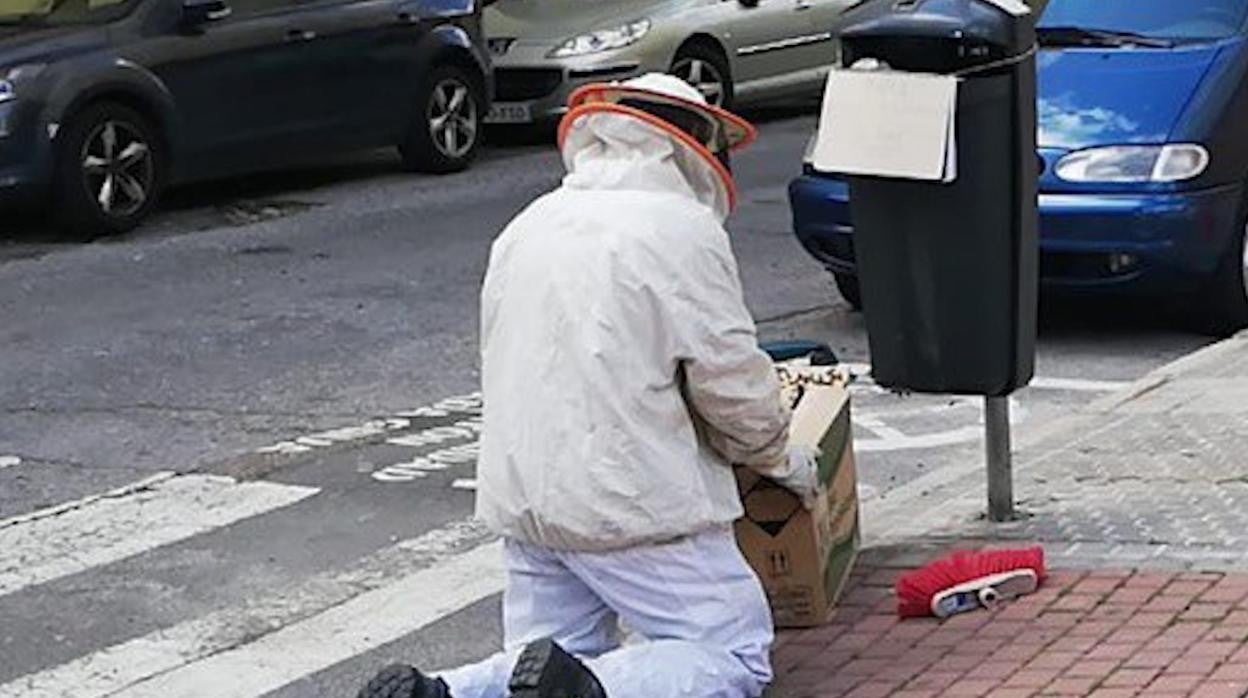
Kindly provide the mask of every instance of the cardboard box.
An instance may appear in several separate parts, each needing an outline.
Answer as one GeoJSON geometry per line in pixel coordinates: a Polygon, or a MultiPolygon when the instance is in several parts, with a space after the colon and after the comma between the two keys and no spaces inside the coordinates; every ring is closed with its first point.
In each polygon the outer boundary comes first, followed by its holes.
{"type": "Polygon", "coordinates": [[[844,588],[860,547],[859,514],[851,428],[849,395],[844,378],[828,369],[807,369],[801,374],[816,381],[801,385],[791,430],[791,442],[818,446],[822,453],[819,462],[820,480],[827,486],[827,495],[809,512],[795,495],[746,468],[736,468],[738,484],[746,514],[735,526],[738,544],[765,587],[777,628],[811,627],[827,621],[844,588]]]}

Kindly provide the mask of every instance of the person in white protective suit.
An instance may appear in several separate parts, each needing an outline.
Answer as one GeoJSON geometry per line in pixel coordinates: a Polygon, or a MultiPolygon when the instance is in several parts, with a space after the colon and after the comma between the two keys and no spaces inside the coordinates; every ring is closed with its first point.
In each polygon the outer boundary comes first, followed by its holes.
{"type": "Polygon", "coordinates": [[[760,349],[723,224],[736,199],[727,153],[752,141],[755,130],[741,118],[707,104],[698,91],[675,77],[648,75],[622,84],[590,86],[575,93],[558,135],[567,174],[560,188],[531,204],[495,240],[482,293],[483,424],[478,471],[477,515],[504,538],[507,582],[503,603],[505,649],[489,660],[430,677],[404,665],[386,667],[360,694],[361,698],[600,698],[757,698],[771,680],[772,620],[761,584],[737,548],[731,525],[742,514],[732,464],[753,467],[812,502],[816,495],[815,454],[788,448],[789,417],[771,361],[760,349]],[[632,631],[639,641],[619,646],[617,622],[632,631]]]}

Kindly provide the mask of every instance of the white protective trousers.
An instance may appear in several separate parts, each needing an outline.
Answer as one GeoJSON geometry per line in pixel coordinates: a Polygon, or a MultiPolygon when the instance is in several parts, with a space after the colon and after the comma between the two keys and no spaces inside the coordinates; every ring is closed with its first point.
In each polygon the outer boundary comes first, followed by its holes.
{"type": "Polygon", "coordinates": [[[562,552],[507,540],[505,550],[508,578],[503,602],[505,650],[485,661],[441,674],[455,698],[508,698],[507,685],[518,654],[526,643],[548,637],[584,661],[603,685],[608,698],[758,698],[772,678],[769,653],[774,637],[771,614],[760,583],[737,547],[731,528],[719,528],[672,543],[599,553],[562,552]],[[616,630],[619,621],[643,639],[620,648],[616,630]]]}

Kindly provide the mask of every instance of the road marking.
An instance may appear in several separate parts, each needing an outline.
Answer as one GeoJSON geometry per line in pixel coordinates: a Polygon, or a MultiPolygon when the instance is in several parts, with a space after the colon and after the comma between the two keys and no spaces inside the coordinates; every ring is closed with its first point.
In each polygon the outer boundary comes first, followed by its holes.
{"type": "MultiPolygon", "coordinates": [[[[113,698],[239,698],[259,696],[278,689],[294,681],[404,637],[503,590],[504,576],[501,544],[494,541],[403,578],[387,586],[363,594],[234,649],[228,649],[107,695],[113,698]]],[[[74,690],[75,697],[84,695],[74,690]]]]}
{"type": "MultiPolygon", "coordinates": [[[[1117,381],[1037,376],[1030,381],[1028,387],[1047,390],[1058,390],[1078,392],[1112,392],[1120,390],[1130,385],[1129,381],[1117,381]]],[[[871,377],[872,367],[870,363],[852,362],[846,362],[839,365],[849,370],[855,376],[857,384],[864,390],[879,390],[888,391],[877,386],[871,377]]]]}
{"type": "Polygon", "coordinates": [[[398,412],[395,416],[370,420],[360,425],[343,427],[303,435],[257,449],[256,453],[267,454],[290,455],[306,453],[316,449],[368,439],[390,432],[401,431],[410,427],[412,418],[443,418],[456,414],[480,415],[482,402],[480,392],[461,396],[448,397],[432,405],[398,412]]]}
{"type": "Polygon", "coordinates": [[[1077,392],[1114,392],[1125,388],[1132,383],[1125,381],[1110,381],[1083,379],[1073,379],[1042,377],[1037,377],[1032,380],[1030,387],[1041,389],[1061,390],[1077,392]]]}
{"type": "Polygon", "coordinates": [[[864,415],[855,415],[851,418],[855,424],[872,432],[881,439],[886,440],[891,439],[898,440],[907,438],[905,434],[898,430],[889,426],[881,419],[864,415]]]}
{"type": "Polygon", "coordinates": [[[452,482],[451,488],[456,489],[470,491],[475,491],[478,487],[478,483],[476,479],[457,479],[452,482]]]}
{"type": "MultiPolygon", "coordinates": [[[[266,598],[248,600],[244,605],[214,612],[87,655],[57,667],[30,674],[0,686],[0,698],[104,698],[157,677],[234,648],[239,648],[256,639],[257,631],[269,632],[312,617],[369,592],[406,580],[423,571],[436,570],[437,566],[491,540],[490,534],[477,522],[463,520],[387,547],[353,564],[350,570],[326,572],[278,589],[266,598]]],[[[393,616],[406,618],[427,597],[418,589],[393,616]]],[[[230,695],[246,695],[217,675],[204,684],[230,695]]],[[[355,619],[356,624],[371,622],[363,616],[355,619]]]]}
{"type": "Polygon", "coordinates": [[[371,473],[372,478],[381,482],[406,482],[427,477],[429,473],[444,471],[455,465],[475,464],[479,454],[479,443],[475,441],[440,450],[381,468],[371,473]]]}
{"type": "MultiPolygon", "coordinates": [[[[948,404],[937,407],[908,409],[895,413],[864,412],[851,416],[855,425],[872,433],[878,438],[855,438],[854,448],[857,453],[869,453],[938,448],[983,440],[984,434],[982,410],[976,413],[976,424],[916,435],[907,434],[885,423],[884,417],[911,414],[921,414],[926,411],[947,410],[948,404]]],[[[1023,402],[1015,398],[1010,398],[1011,414],[1011,423],[1016,425],[1024,422],[1028,414],[1028,408],[1023,402]]],[[[956,408],[976,407],[975,403],[955,401],[952,405],[956,408]]]]}
{"type": "Polygon", "coordinates": [[[20,457],[12,455],[0,456],[0,470],[19,465],[23,462],[20,457]]]}
{"type": "Polygon", "coordinates": [[[66,512],[82,508],[101,500],[120,498],[141,490],[146,489],[176,476],[174,472],[160,472],[136,482],[101,493],[91,495],[47,508],[24,514],[19,515],[0,521],[0,530],[30,522],[59,515],[66,512]]]}
{"type": "Polygon", "coordinates": [[[905,435],[874,439],[862,439],[855,441],[854,450],[859,453],[867,453],[934,448],[972,442],[983,438],[983,428],[969,426],[955,429],[914,436],[905,435]]]}
{"type": "MultiPolygon", "coordinates": [[[[431,473],[445,471],[451,466],[473,462],[477,456],[476,442],[482,427],[480,393],[444,399],[430,406],[399,413],[402,418],[445,418],[458,413],[473,414],[469,419],[394,436],[385,440],[388,445],[416,448],[463,440],[468,443],[401,461],[373,471],[371,477],[379,482],[404,483],[427,479],[431,473]]],[[[862,452],[882,452],[945,447],[981,440],[982,426],[966,425],[920,435],[910,435],[887,422],[901,416],[946,413],[952,408],[979,408],[979,399],[951,395],[949,400],[938,405],[885,410],[873,415],[855,413],[854,423],[879,438],[861,438],[855,447],[862,452]]],[[[302,452],[356,438],[365,438],[386,432],[382,425],[372,423],[356,433],[341,430],[308,435],[268,448],[275,452],[302,452]]],[[[1037,377],[1029,385],[1034,389],[1091,392],[1110,392],[1123,388],[1125,382],[1037,377]]],[[[870,377],[871,364],[857,362],[842,363],[856,378],[850,387],[853,392],[891,395],[891,391],[878,387],[870,377]]],[[[1021,422],[1026,409],[1015,401],[1013,422],[1021,422]]],[[[473,489],[476,485],[464,485],[462,489],[473,489]]]]}
{"type": "Polygon", "coordinates": [[[386,440],[388,444],[415,448],[442,443],[446,441],[475,438],[481,433],[483,423],[480,417],[457,422],[449,426],[440,426],[391,438],[386,440]]]}
{"type": "Polygon", "coordinates": [[[403,418],[373,419],[361,425],[338,428],[301,436],[258,449],[257,453],[289,455],[303,453],[337,444],[362,440],[393,431],[397,431],[410,426],[410,420],[403,418]]]}
{"type": "Polygon", "coordinates": [[[177,475],[163,473],[105,494],[0,522],[0,596],[116,561],[298,502],[316,493],[319,489],[264,482],[237,482],[232,478],[210,475],[177,475]]]}
{"type": "Polygon", "coordinates": [[[429,473],[444,471],[455,465],[475,463],[479,454],[478,438],[482,428],[482,421],[478,416],[449,425],[437,426],[387,439],[386,444],[417,449],[452,441],[468,441],[461,444],[414,457],[373,471],[370,477],[381,482],[409,482],[428,477],[429,473]]]}

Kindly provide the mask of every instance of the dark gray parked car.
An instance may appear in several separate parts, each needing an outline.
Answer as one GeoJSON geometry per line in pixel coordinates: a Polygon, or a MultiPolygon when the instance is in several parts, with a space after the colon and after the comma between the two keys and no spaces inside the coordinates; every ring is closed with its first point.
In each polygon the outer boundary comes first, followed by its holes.
{"type": "Polygon", "coordinates": [[[290,161],[314,159],[337,150],[396,145],[412,169],[444,173],[466,168],[477,150],[492,84],[475,0],[97,0],[0,0],[0,200],[32,201],[48,206],[63,227],[76,233],[103,234],[131,229],[149,212],[167,184],[252,170],[290,161]]]}

